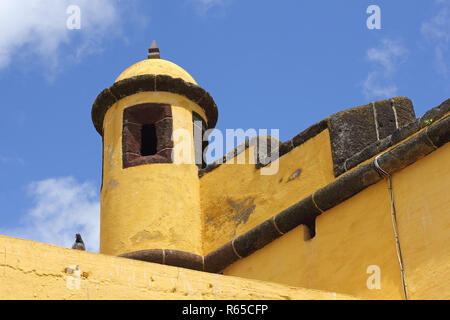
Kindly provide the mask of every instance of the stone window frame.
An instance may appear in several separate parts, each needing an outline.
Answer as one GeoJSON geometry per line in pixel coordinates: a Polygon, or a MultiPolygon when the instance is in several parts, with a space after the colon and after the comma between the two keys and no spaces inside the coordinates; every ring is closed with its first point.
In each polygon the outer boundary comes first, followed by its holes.
{"type": "Polygon", "coordinates": [[[196,112],[192,110],[192,116],[194,136],[194,144],[195,162],[198,168],[202,169],[206,167],[206,162],[204,158],[204,153],[208,145],[208,141],[203,141],[204,136],[207,129],[207,125],[204,119],[196,112]],[[197,131],[199,135],[201,132],[201,143],[197,140],[198,138],[196,132],[197,131]]]}
{"type": "Polygon", "coordinates": [[[172,141],[173,125],[172,110],[171,105],[159,103],[144,103],[125,108],[123,112],[122,145],[122,149],[123,169],[147,164],[168,163],[173,163],[173,139],[172,141]],[[155,125],[157,141],[156,154],[145,156],[141,155],[142,143],[142,136],[141,138],[142,126],[151,124],[155,125]]]}

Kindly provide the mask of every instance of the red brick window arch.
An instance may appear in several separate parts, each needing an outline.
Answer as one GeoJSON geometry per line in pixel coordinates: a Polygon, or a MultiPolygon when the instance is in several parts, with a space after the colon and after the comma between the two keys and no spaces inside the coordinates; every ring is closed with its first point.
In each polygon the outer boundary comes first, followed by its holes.
{"type": "Polygon", "coordinates": [[[173,142],[172,139],[173,125],[171,105],[154,103],[145,103],[126,108],[123,113],[123,127],[122,144],[123,168],[125,168],[147,164],[164,163],[172,163],[173,142]]]}

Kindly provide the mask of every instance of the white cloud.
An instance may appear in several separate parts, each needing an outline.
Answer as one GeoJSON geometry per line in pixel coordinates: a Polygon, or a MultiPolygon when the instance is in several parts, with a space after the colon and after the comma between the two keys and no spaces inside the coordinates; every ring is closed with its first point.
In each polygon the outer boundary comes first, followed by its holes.
{"type": "Polygon", "coordinates": [[[393,78],[398,66],[406,61],[409,51],[398,42],[388,39],[383,39],[379,47],[368,49],[366,55],[367,60],[372,63],[372,71],[370,71],[362,85],[363,93],[367,99],[378,98],[386,98],[391,97],[397,94],[397,87],[393,82],[393,78]]]}
{"type": "Polygon", "coordinates": [[[367,59],[372,62],[379,64],[383,68],[383,72],[387,75],[390,75],[394,72],[397,65],[402,62],[406,59],[407,51],[405,48],[398,43],[388,39],[383,39],[380,47],[376,48],[370,48],[367,52],[367,59]]]}
{"type": "Polygon", "coordinates": [[[393,84],[388,85],[381,83],[379,79],[380,77],[379,73],[375,72],[371,72],[364,81],[363,86],[364,94],[367,99],[376,98],[383,98],[392,97],[396,95],[397,91],[397,87],[393,84]]]}
{"type": "Polygon", "coordinates": [[[70,248],[74,242],[75,238],[75,233],[80,233],[86,245],[88,251],[99,252],[100,208],[99,201],[95,186],[91,183],[80,183],[71,177],[63,177],[43,180],[31,183],[27,189],[28,195],[32,197],[34,204],[21,219],[20,226],[12,229],[0,230],[0,234],[57,245],[70,248]]]}
{"type": "Polygon", "coordinates": [[[18,157],[4,156],[0,154],[0,164],[5,164],[3,165],[10,164],[17,164],[24,165],[25,163],[25,161],[20,157],[18,157]]]}
{"type": "Polygon", "coordinates": [[[450,0],[441,0],[436,2],[441,6],[438,13],[429,21],[422,24],[421,29],[422,35],[434,46],[435,64],[438,72],[447,78],[450,72],[450,65],[447,63],[450,59],[449,49],[450,43],[450,0]]]}
{"type": "Polygon", "coordinates": [[[49,73],[54,73],[62,67],[63,62],[70,61],[77,61],[86,54],[90,54],[99,50],[101,42],[106,36],[110,35],[120,21],[116,6],[117,1],[112,0],[0,0],[0,7],[0,59],[0,69],[4,68],[15,62],[19,57],[20,61],[43,62],[50,69],[49,73]],[[70,15],[66,12],[69,5],[78,5],[81,10],[81,30],[68,30],[67,21],[70,15]]]}
{"type": "Polygon", "coordinates": [[[189,1],[193,4],[195,8],[200,15],[204,15],[211,9],[215,7],[223,7],[231,0],[187,0],[189,1]]]}

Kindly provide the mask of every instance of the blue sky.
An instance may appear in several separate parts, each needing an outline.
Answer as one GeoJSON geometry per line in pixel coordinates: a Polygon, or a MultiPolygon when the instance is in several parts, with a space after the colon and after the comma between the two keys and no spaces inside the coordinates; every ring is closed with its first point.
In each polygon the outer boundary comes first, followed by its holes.
{"type": "Polygon", "coordinates": [[[254,0],[174,0],[170,1],[128,0],[2,0],[0,7],[0,84],[1,100],[0,135],[0,234],[69,246],[76,231],[82,231],[90,250],[98,250],[99,190],[101,183],[101,139],[93,127],[90,117],[91,106],[99,92],[112,84],[118,75],[129,66],[146,58],[147,49],[154,38],[158,42],[162,58],[175,62],[190,72],[200,85],[211,93],[219,107],[218,129],[235,128],[280,129],[280,140],[287,140],[316,122],[338,111],[377,100],[397,96],[407,96],[413,101],[417,117],[450,97],[450,0],[421,1],[307,0],[258,1],[254,0]],[[81,30],[70,30],[66,28],[67,7],[73,4],[81,8],[81,30]],[[368,5],[378,5],[381,10],[381,30],[369,30],[366,25],[368,5]]]}

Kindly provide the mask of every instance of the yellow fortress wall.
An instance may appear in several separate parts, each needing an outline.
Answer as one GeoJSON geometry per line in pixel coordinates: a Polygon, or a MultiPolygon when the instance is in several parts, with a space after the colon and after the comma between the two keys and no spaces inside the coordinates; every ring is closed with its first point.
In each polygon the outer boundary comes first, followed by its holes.
{"type": "MultiPolygon", "coordinates": [[[[334,290],[338,288],[340,292],[365,298],[388,299],[403,299],[400,269],[395,248],[394,234],[391,221],[390,198],[387,181],[381,181],[319,216],[316,222],[316,237],[309,241],[304,241],[300,226],[250,256],[235,263],[225,270],[225,274],[323,290],[334,290]],[[381,289],[369,290],[366,283],[369,276],[366,269],[372,265],[378,266],[381,271],[381,289]]],[[[448,244],[450,240],[450,207],[449,198],[450,182],[448,178],[450,173],[450,145],[447,144],[393,176],[394,191],[400,242],[404,260],[407,292],[410,299],[449,299],[448,278],[450,263],[448,252],[448,244]]]]}
{"type": "Polygon", "coordinates": [[[397,211],[400,238],[405,265],[406,282],[410,299],[450,299],[450,257],[449,253],[450,233],[450,146],[448,143],[428,156],[394,175],[393,186],[397,211]]]}
{"type": "MultiPolygon", "coordinates": [[[[245,158],[248,164],[224,164],[213,171],[204,175],[201,179],[200,185],[202,210],[204,215],[204,232],[203,241],[205,254],[221,246],[235,237],[249,230],[274,215],[290,206],[334,180],[332,165],[330,141],[328,130],[324,130],[315,137],[307,141],[279,159],[279,170],[274,175],[262,175],[261,170],[257,170],[253,160],[250,156],[254,154],[254,146],[246,150],[245,158]],[[221,181],[220,185],[216,181],[221,181]]],[[[236,159],[229,161],[237,163],[236,159]]]]}
{"type": "Polygon", "coordinates": [[[98,254],[62,248],[35,242],[0,236],[0,299],[37,299],[41,300],[52,299],[90,300],[101,299],[152,299],[156,300],[191,299],[226,300],[271,299],[283,300],[288,299],[325,299],[329,300],[354,299],[350,296],[287,286],[278,284],[206,273],[98,254]]]}

